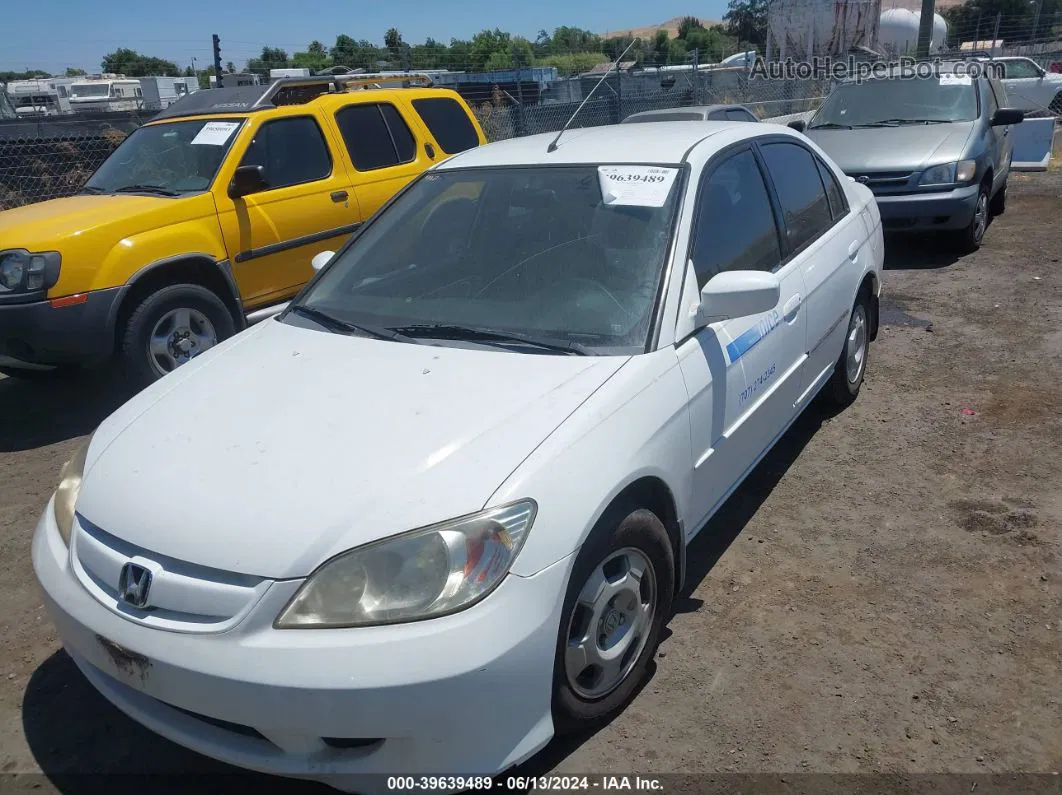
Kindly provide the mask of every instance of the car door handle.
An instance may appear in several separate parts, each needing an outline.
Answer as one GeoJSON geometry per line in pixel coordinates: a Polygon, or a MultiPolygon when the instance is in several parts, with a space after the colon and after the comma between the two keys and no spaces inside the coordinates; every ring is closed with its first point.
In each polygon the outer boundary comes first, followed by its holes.
{"type": "Polygon", "coordinates": [[[800,295],[796,294],[789,298],[783,306],[783,317],[788,322],[792,322],[799,310],[802,300],[800,295]]]}
{"type": "Polygon", "coordinates": [[[331,200],[336,203],[343,202],[348,200],[349,196],[348,192],[345,190],[339,190],[331,193],[331,200]]]}
{"type": "Polygon", "coordinates": [[[848,257],[854,261],[858,259],[858,257],[860,246],[859,242],[853,241],[848,248],[848,257]]]}

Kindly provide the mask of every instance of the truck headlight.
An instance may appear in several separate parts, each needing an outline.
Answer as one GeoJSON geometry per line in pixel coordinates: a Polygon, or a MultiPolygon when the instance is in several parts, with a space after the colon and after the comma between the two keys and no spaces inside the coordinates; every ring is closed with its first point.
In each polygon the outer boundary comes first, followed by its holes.
{"type": "Polygon", "coordinates": [[[465,609],[483,599],[501,583],[518,554],[534,521],[538,506],[531,500],[525,500],[384,539],[343,553],[324,563],[308,578],[274,622],[276,629],[362,627],[432,618],[465,609]]]}
{"type": "Polygon", "coordinates": [[[966,160],[931,167],[922,174],[920,185],[941,185],[961,183],[967,183],[973,180],[976,173],[976,161],[966,160]]]}
{"type": "Polygon", "coordinates": [[[79,447],[71,458],[62,468],[60,474],[60,481],[54,496],[54,508],[55,518],[60,535],[69,547],[72,530],[76,502],[80,489],[86,463],[87,453],[93,437],[90,435],[79,447]]]}
{"type": "Polygon", "coordinates": [[[24,293],[40,291],[52,287],[58,280],[61,258],[59,252],[32,253],[25,250],[0,250],[0,294],[9,293],[24,293]]]}

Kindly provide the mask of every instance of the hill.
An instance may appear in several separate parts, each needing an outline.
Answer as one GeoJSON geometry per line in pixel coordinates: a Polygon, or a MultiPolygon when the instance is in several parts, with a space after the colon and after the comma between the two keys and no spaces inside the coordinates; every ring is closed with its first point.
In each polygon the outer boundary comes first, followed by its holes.
{"type": "MultiPolygon", "coordinates": [[[[629,36],[635,38],[652,38],[659,29],[667,30],[670,38],[677,38],[679,26],[684,17],[676,17],[658,24],[635,28],[614,30],[599,34],[603,38],[622,37],[629,36]]],[[[722,24],[718,21],[700,18],[701,23],[706,27],[722,24]]]]}

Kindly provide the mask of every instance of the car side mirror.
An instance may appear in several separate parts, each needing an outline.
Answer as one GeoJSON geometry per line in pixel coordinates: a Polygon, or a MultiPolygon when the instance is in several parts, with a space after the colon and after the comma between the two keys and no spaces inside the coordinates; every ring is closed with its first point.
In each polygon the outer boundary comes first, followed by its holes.
{"type": "Polygon", "coordinates": [[[994,114],[991,121],[991,126],[1006,126],[1021,123],[1024,119],[1024,111],[1012,108],[1000,108],[994,114]]]}
{"type": "Polygon", "coordinates": [[[229,198],[237,199],[266,189],[267,185],[264,167],[260,165],[239,166],[234,173],[228,189],[229,198]]]}
{"type": "Polygon", "coordinates": [[[806,128],[806,122],[800,119],[789,122],[787,126],[799,132],[803,132],[806,128]]]}
{"type": "Polygon", "coordinates": [[[696,324],[698,328],[715,322],[761,314],[775,308],[780,300],[780,280],[776,274],[762,271],[725,271],[711,278],[701,291],[700,304],[697,311],[696,324]]]}
{"type": "Polygon", "coordinates": [[[325,267],[334,256],[336,252],[330,251],[323,251],[312,257],[311,264],[314,271],[319,271],[325,267]]]}

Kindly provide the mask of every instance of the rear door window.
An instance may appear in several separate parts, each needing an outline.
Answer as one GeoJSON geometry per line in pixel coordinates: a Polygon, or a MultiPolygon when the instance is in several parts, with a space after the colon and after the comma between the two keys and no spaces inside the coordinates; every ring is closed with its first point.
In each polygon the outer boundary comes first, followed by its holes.
{"type": "Polygon", "coordinates": [[[376,170],[410,162],[415,158],[416,148],[415,138],[398,110],[391,103],[375,103],[350,105],[338,111],[335,118],[346,147],[356,169],[361,172],[376,170]]]}
{"type": "Polygon", "coordinates": [[[465,110],[457,101],[444,97],[413,99],[413,106],[442,150],[448,154],[455,154],[479,146],[479,141],[477,131],[465,110]]]}

